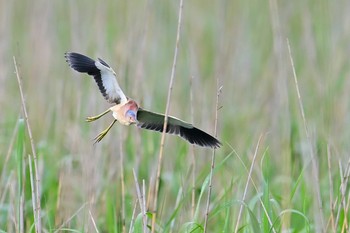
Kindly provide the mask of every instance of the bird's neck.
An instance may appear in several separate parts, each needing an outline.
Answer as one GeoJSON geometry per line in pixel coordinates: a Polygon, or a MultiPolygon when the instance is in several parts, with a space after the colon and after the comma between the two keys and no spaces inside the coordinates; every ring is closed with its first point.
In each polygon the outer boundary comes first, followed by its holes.
{"type": "Polygon", "coordinates": [[[118,104],[114,106],[113,106],[109,109],[112,111],[113,115],[114,118],[120,123],[124,125],[130,125],[130,124],[129,120],[125,117],[126,112],[128,109],[129,108],[127,104],[123,103],[125,104],[118,104]]]}

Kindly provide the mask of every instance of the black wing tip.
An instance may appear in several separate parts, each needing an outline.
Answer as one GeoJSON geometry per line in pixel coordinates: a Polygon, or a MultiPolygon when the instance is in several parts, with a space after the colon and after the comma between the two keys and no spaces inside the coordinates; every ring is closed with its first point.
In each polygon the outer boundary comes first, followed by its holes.
{"type": "MultiPolygon", "coordinates": [[[[204,147],[215,149],[221,148],[222,144],[219,140],[205,132],[199,129],[194,127],[192,128],[187,128],[179,126],[169,125],[167,127],[166,133],[175,134],[179,136],[190,143],[191,144],[199,146],[204,147]]],[[[138,127],[150,130],[161,132],[163,131],[163,125],[161,124],[146,124],[142,123],[137,125],[138,127]]]]}
{"type": "Polygon", "coordinates": [[[65,52],[64,55],[65,58],[67,63],[68,63],[70,67],[74,68],[73,66],[81,59],[79,58],[85,55],[83,55],[78,53],[72,52],[65,52]]]}
{"type": "Polygon", "coordinates": [[[84,56],[85,58],[85,56],[79,53],[71,52],[65,52],[64,55],[65,58],[67,63],[70,64],[73,62],[75,61],[73,60],[79,59],[80,56],[84,56]]]}
{"type": "Polygon", "coordinates": [[[65,52],[64,55],[65,58],[67,63],[71,66],[71,59],[70,58],[72,53],[70,52],[65,52]]]}
{"type": "Polygon", "coordinates": [[[199,141],[198,141],[191,143],[199,146],[206,147],[214,149],[219,149],[222,145],[222,143],[220,141],[213,137],[209,135],[212,138],[206,138],[199,141]]]}
{"type": "Polygon", "coordinates": [[[181,127],[180,136],[182,137],[192,144],[199,145],[197,146],[207,147],[215,149],[221,148],[222,144],[219,140],[207,133],[199,129],[194,127],[189,129],[190,128],[187,128],[181,127]]]}
{"type": "Polygon", "coordinates": [[[86,73],[90,75],[95,75],[99,73],[100,72],[98,68],[96,67],[95,62],[94,60],[82,54],[74,52],[66,52],[64,55],[66,61],[71,68],[77,71],[82,73],[86,73]]]}
{"type": "Polygon", "coordinates": [[[214,149],[219,149],[222,145],[222,144],[218,139],[214,138],[212,138],[216,140],[214,140],[208,144],[208,146],[214,149]]]}

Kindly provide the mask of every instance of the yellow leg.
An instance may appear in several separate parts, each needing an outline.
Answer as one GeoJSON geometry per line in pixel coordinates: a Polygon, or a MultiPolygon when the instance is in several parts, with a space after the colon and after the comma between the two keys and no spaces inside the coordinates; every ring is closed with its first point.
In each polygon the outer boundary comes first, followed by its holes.
{"type": "Polygon", "coordinates": [[[95,140],[94,144],[101,141],[108,132],[112,127],[117,120],[114,120],[108,127],[108,128],[103,131],[98,135],[96,136],[94,140],[95,140]]]}
{"type": "Polygon", "coordinates": [[[100,118],[106,114],[110,111],[112,110],[109,109],[104,112],[96,116],[88,117],[86,119],[87,122],[91,122],[96,120],[100,118]]]}

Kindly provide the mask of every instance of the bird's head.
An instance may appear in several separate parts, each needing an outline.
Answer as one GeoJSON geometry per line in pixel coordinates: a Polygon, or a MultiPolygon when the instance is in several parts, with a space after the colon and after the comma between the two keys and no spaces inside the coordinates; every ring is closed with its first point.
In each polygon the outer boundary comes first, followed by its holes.
{"type": "Polygon", "coordinates": [[[137,115],[138,107],[137,103],[133,100],[129,100],[125,105],[126,109],[125,115],[126,119],[131,123],[129,124],[133,124],[137,123],[137,115]]]}

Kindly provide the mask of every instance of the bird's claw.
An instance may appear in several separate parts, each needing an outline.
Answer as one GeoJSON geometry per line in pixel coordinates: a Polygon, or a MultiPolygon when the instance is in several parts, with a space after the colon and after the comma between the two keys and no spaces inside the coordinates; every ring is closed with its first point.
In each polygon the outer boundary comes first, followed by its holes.
{"type": "Polygon", "coordinates": [[[116,121],[115,119],[108,127],[109,128],[107,128],[97,135],[94,139],[95,143],[94,141],[94,144],[100,142],[109,131],[116,121]]]}
{"type": "Polygon", "coordinates": [[[100,133],[94,138],[95,143],[94,141],[94,145],[95,144],[99,142],[103,139],[106,134],[106,132],[104,131],[100,133]]]}
{"type": "Polygon", "coordinates": [[[91,122],[97,120],[97,118],[95,117],[86,117],[86,122],[91,122]]]}

